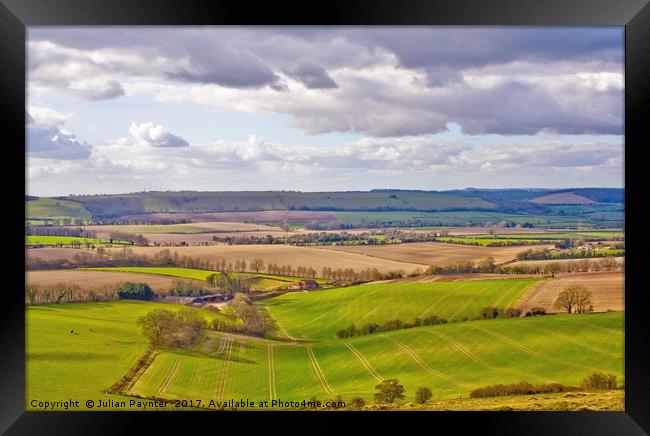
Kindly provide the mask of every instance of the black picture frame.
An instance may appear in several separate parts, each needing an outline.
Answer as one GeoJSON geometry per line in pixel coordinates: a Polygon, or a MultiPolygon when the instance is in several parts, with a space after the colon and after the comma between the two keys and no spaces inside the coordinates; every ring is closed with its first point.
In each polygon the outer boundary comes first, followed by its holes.
{"type": "Polygon", "coordinates": [[[0,361],[1,375],[0,432],[11,434],[38,434],[113,433],[133,430],[134,422],[192,431],[198,425],[208,425],[217,430],[258,422],[270,430],[307,432],[309,427],[338,432],[332,418],[361,419],[380,428],[395,425],[409,432],[424,427],[435,433],[464,431],[471,427],[483,433],[514,434],[644,434],[650,430],[649,412],[648,339],[642,284],[637,275],[641,270],[640,259],[642,246],[640,228],[643,215],[632,213],[644,203],[640,196],[645,153],[648,142],[644,129],[647,123],[650,69],[650,7],[647,0],[581,0],[577,1],[495,0],[490,1],[362,0],[334,0],[318,3],[207,1],[159,0],[155,1],[99,0],[0,0],[0,99],[2,131],[5,135],[4,152],[9,153],[2,170],[4,197],[12,200],[0,218],[9,231],[3,235],[5,242],[15,247],[6,249],[5,273],[11,273],[13,285],[3,288],[3,315],[0,319],[1,357],[0,361]],[[265,24],[344,25],[462,25],[625,26],[625,89],[626,289],[625,356],[626,387],[624,412],[410,412],[338,413],[334,412],[296,413],[263,412],[262,417],[244,412],[221,414],[198,412],[186,414],[134,412],[25,412],[25,315],[23,294],[17,288],[24,285],[24,241],[21,231],[24,221],[24,172],[25,108],[25,48],[26,26],[49,25],[261,25],[265,24]],[[403,427],[403,418],[411,424],[403,427]]]}

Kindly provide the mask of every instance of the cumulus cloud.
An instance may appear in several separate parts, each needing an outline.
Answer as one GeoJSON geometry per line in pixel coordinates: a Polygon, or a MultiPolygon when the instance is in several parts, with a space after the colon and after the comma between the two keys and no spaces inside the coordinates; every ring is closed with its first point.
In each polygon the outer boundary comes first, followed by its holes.
{"type": "Polygon", "coordinates": [[[623,28],[505,28],[483,27],[345,28],[229,28],[203,27],[199,28],[138,28],[136,32],[107,28],[36,28],[29,31],[29,87],[35,93],[61,92],[87,100],[111,99],[145,92],[157,99],[175,98],[207,106],[228,106],[236,110],[288,114],[296,127],[310,134],[332,132],[355,132],[375,136],[423,135],[443,131],[450,120],[461,125],[465,133],[530,134],[540,132],[621,134],[623,127],[623,28]]]}
{"type": "Polygon", "coordinates": [[[172,189],[224,190],[260,190],[259,177],[263,177],[265,189],[343,190],[375,188],[379,186],[410,189],[448,189],[479,185],[483,187],[550,187],[615,185],[622,182],[623,138],[612,137],[602,141],[582,139],[570,143],[548,135],[534,137],[534,142],[524,142],[525,137],[518,137],[519,142],[504,143],[492,138],[456,140],[430,135],[396,138],[365,138],[332,146],[291,146],[280,143],[270,143],[257,135],[252,135],[241,141],[220,140],[192,145],[189,149],[179,148],[136,147],[122,141],[94,146],[92,155],[85,161],[61,161],[43,158],[30,159],[29,171],[30,183],[36,192],[58,194],[65,192],[120,192],[143,189],[150,181],[172,189]],[[118,187],[113,183],[116,177],[122,180],[118,187]]]}
{"type": "Polygon", "coordinates": [[[167,131],[167,129],[161,125],[157,125],[151,122],[139,124],[133,122],[130,127],[129,131],[133,137],[137,140],[139,144],[154,147],[172,148],[181,147],[188,147],[189,143],[184,139],[167,131]]]}
{"type": "Polygon", "coordinates": [[[91,152],[92,146],[86,142],[78,140],[74,134],[66,130],[63,125],[69,115],[60,113],[48,108],[34,107],[30,109],[31,114],[26,112],[27,148],[28,155],[33,157],[63,160],[67,160],[84,159],[90,156],[91,152]]]}

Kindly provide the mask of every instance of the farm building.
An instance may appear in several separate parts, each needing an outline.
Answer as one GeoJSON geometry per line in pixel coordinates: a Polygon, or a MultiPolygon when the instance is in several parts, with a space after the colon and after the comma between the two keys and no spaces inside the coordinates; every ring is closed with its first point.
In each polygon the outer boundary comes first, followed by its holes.
{"type": "Polygon", "coordinates": [[[293,290],[301,290],[314,289],[319,288],[319,286],[317,282],[313,280],[302,280],[304,281],[300,281],[294,282],[288,285],[288,289],[293,290]]]}

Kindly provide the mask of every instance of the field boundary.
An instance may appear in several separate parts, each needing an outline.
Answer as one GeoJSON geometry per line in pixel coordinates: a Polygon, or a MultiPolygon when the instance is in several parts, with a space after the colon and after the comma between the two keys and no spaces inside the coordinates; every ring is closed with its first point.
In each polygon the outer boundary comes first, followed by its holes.
{"type": "Polygon", "coordinates": [[[283,327],[273,315],[270,310],[268,306],[264,306],[271,319],[273,320],[275,324],[282,333],[290,340],[294,342],[298,340],[293,336],[283,327]]]}
{"type": "Polygon", "coordinates": [[[130,390],[149,367],[153,362],[158,353],[153,347],[149,346],[137,361],[133,368],[132,368],[116,383],[106,390],[107,393],[112,393],[116,394],[127,395],[130,390]]]}

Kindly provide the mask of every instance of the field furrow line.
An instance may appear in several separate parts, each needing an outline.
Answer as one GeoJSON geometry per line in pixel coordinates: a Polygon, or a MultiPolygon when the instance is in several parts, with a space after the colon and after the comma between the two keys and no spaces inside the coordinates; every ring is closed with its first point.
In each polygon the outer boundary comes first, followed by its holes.
{"type": "MultiPolygon", "coordinates": [[[[447,295],[443,295],[439,298],[434,301],[423,311],[417,316],[417,318],[421,318],[423,317],[428,313],[436,306],[453,296],[453,293],[448,293],[447,295]]],[[[458,287],[454,292],[456,292],[469,285],[467,283],[458,287]]]]}
{"type": "Polygon", "coordinates": [[[289,333],[277,320],[272,314],[268,306],[265,306],[268,314],[275,323],[279,330],[289,339],[296,342],[296,338],[289,333]]]}
{"type": "Polygon", "coordinates": [[[307,346],[306,348],[315,372],[322,386],[327,393],[335,392],[328,383],[317,360],[315,355],[311,346],[307,346]]]}
{"type": "Polygon", "coordinates": [[[510,344],[521,351],[538,358],[553,361],[564,365],[568,365],[576,368],[587,369],[599,372],[608,372],[605,370],[585,365],[577,364],[560,359],[537,352],[510,338],[483,327],[471,326],[471,327],[489,334],[510,344]]]}
{"type": "Polygon", "coordinates": [[[526,289],[510,307],[522,309],[522,311],[532,305],[530,303],[543,289],[546,281],[542,281],[529,285],[526,289]]]}
{"type": "Polygon", "coordinates": [[[555,383],[557,381],[543,377],[525,373],[509,369],[501,368],[490,364],[481,359],[470,351],[466,346],[450,337],[442,333],[434,331],[429,331],[427,332],[437,336],[451,344],[455,348],[467,357],[485,368],[495,371],[509,373],[527,377],[533,377],[545,383],[555,383]]]}
{"type": "MultiPolygon", "coordinates": [[[[617,358],[623,357],[617,353],[612,353],[599,347],[579,340],[571,336],[537,326],[533,328],[552,335],[553,335],[566,341],[570,342],[588,349],[595,352],[617,358]]],[[[527,327],[530,328],[530,326],[527,327]]]]}
{"type": "MultiPolygon", "coordinates": [[[[335,324],[349,315],[351,311],[353,311],[356,306],[363,306],[363,302],[358,301],[354,304],[350,304],[346,305],[347,309],[342,311],[337,318],[331,320],[325,324],[320,325],[318,329],[311,332],[312,334],[320,332],[326,329],[335,324]]],[[[380,292],[376,290],[363,298],[369,298],[373,295],[380,292]]],[[[339,310],[341,308],[337,308],[335,311],[339,310]]],[[[375,310],[380,308],[378,306],[375,310]]],[[[365,317],[361,318],[365,320],[365,317]]]]}
{"type": "Polygon", "coordinates": [[[401,342],[396,339],[382,335],[380,336],[394,343],[404,350],[408,354],[424,369],[429,372],[439,377],[447,380],[455,384],[470,388],[475,388],[478,386],[473,384],[460,381],[450,376],[432,368],[419,356],[409,347],[405,344],[401,342]]]}
{"type": "Polygon", "coordinates": [[[348,349],[350,349],[362,364],[364,367],[370,374],[373,377],[378,381],[381,382],[384,380],[374,369],[367,360],[350,342],[346,342],[345,344],[348,349]]]}
{"type": "Polygon", "coordinates": [[[225,388],[227,381],[227,376],[232,350],[233,340],[229,338],[225,353],[226,353],[225,359],[222,368],[220,375],[218,390],[217,394],[219,399],[222,399],[225,392],[225,388]]]}
{"type": "Polygon", "coordinates": [[[271,401],[276,399],[275,375],[274,369],[273,350],[273,344],[269,344],[267,348],[268,363],[269,373],[269,395],[271,401]]]}
{"type": "Polygon", "coordinates": [[[169,373],[163,382],[163,383],[159,389],[160,392],[166,392],[168,387],[175,377],[178,371],[178,369],[180,365],[180,359],[176,359],[176,360],[169,373]]]}
{"type": "Polygon", "coordinates": [[[222,336],[222,337],[219,348],[217,351],[217,354],[220,354],[224,352],[227,345],[229,341],[229,338],[225,336],[222,336]]]}
{"type": "Polygon", "coordinates": [[[510,294],[513,290],[517,289],[518,285],[518,283],[507,290],[503,293],[492,303],[491,307],[497,307],[506,296],[510,295],[510,294]]]}
{"type": "Polygon", "coordinates": [[[608,328],[597,325],[593,325],[575,321],[576,323],[583,326],[590,327],[601,330],[609,332],[613,334],[615,334],[622,337],[624,336],[624,331],[621,331],[608,328]]]}
{"type": "Polygon", "coordinates": [[[470,300],[469,298],[465,303],[458,306],[456,310],[449,318],[450,321],[455,318],[455,317],[469,306],[472,302],[471,298],[470,300]]]}

